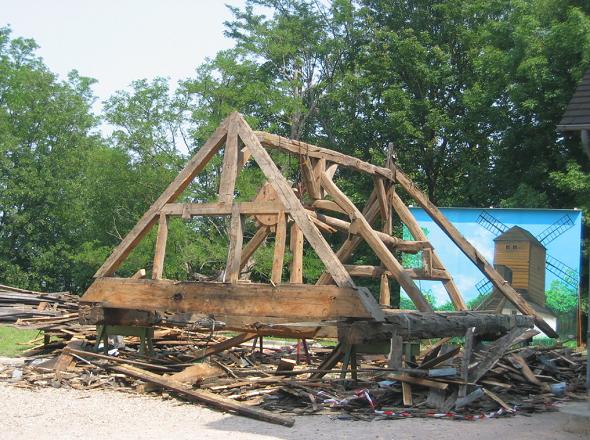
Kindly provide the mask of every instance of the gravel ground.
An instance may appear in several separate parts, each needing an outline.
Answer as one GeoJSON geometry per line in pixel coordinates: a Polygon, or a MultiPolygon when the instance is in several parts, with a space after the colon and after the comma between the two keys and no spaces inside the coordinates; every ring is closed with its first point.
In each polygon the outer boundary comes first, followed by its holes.
{"type": "Polygon", "coordinates": [[[48,388],[31,390],[19,388],[0,381],[0,439],[61,439],[82,438],[86,440],[99,439],[206,439],[236,440],[247,439],[291,439],[295,440],[350,439],[410,439],[495,440],[516,438],[526,440],[584,439],[584,436],[565,432],[562,428],[567,419],[566,415],[558,412],[544,413],[531,417],[517,416],[512,418],[480,420],[474,422],[424,419],[411,419],[367,422],[335,420],[328,416],[308,416],[298,417],[292,429],[210,410],[199,405],[181,402],[175,399],[164,400],[160,397],[153,397],[97,390],[87,391],[48,388]]]}

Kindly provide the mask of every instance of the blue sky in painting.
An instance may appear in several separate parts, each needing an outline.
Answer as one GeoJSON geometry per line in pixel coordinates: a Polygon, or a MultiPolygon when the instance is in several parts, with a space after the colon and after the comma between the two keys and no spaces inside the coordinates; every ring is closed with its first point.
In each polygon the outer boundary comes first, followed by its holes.
{"type": "MultiPolygon", "coordinates": [[[[536,237],[564,216],[568,216],[574,224],[546,245],[547,254],[563,263],[579,273],[581,253],[581,212],[577,210],[513,209],[485,209],[486,212],[508,227],[517,225],[529,231],[536,237]]],[[[421,227],[428,229],[428,237],[447,268],[451,273],[464,297],[469,300],[477,296],[478,292],[475,285],[485,277],[463,254],[421,208],[410,208],[421,227]]],[[[470,208],[441,208],[442,212],[467,239],[491,262],[493,261],[494,245],[493,240],[497,234],[491,232],[478,223],[478,218],[483,210],[470,208]]],[[[417,281],[422,291],[431,290],[440,305],[448,301],[448,295],[440,282],[426,281],[417,281]]],[[[552,273],[546,270],[546,290],[557,277],[552,273]]]]}

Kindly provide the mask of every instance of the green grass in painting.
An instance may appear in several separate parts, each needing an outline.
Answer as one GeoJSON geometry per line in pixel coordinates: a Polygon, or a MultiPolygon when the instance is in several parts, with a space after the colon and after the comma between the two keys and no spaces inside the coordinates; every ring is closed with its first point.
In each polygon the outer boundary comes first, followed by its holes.
{"type": "Polygon", "coordinates": [[[24,351],[31,347],[25,344],[40,335],[38,330],[21,329],[8,326],[0,326],[0,356],[7,357],[17,357],[24,351]]]}

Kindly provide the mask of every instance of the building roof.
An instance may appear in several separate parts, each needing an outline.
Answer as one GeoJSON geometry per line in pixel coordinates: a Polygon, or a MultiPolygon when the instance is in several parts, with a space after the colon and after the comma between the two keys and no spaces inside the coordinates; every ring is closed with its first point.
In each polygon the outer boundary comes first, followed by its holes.
{"type": "Polygon", "coordinates": [[[500,235],[493,240],[496,241],[528,241],[533,243],[544,249],[546,249],[540,241],[528,231],[518,226],[513,226],[505,232],[500,235]]]}
{"type": "Polygon", "coordinates": [[[590,69],[588,69],[582,79],[570,101],[566,109],[562,119],[557,128],[561,130],[575,130],[590,129],[590,69]]]}

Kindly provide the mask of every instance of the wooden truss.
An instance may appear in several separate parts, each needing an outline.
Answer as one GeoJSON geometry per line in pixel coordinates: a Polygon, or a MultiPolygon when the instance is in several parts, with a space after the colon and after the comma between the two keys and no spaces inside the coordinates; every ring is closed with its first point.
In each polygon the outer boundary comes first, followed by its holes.
{"type": "Polygon", "coordinates": [[[549,336],[556,337],[555,332],[460,233],[394,163],[380,167],[334,151],[267,133],[253,131],[239,113],[233,113],[225,120],[116,248],[96,273],[96,279],[81,299],[82,307],[113,309],[128,309],[180,313],[209,314],[241,329],[253,325],[361,318],[381,322],[385,320],[389,298],[389,279],[396,280],[421,312],[433,312],[414,280],[419,279],[438,280],[442,282],[455,308],[460,311],[466,310],[465,302],[452,278],[408,208],[396,192],[400,188],[419,204],[463,252],[519,311],[534,318],[536,325],[549,336]],[[179,282],[163,279],[163,272],[167,235],[167,220],[172,215],[187,219],[196,216],[229,216],[231,224],[226,268],[222,282],[179,282]],[[224,149],[218,201],[210,203],[174,203],[180,195],[223,145],[224,149]],[[128,255],[157,222],[158,232],[151,279],[113,277],[115,272],[128,255]],[[374,189],[363,210],[359,210],[332,180],[338,166],[372,175],[374,189]],[[248,260],[269,235],[276,236],[270,284],[245,282],[239,277],[248,260]],[[248,160],[254,160],[267,180],[254,201],[238,203],[234,198],[236,176],[248,160]],[[311,201],[305,204],[271,158],[266,149],[278,149],[299,156],[303,186],[311,201]],[[302,285],[303,241],[308,242],[326,267],[315,286],[302,285]],[[381,262],[380,266],[363,266],[346,264],[362,241],[367,244],[381,262]],[[422,253],[423,269],[405,269],[395,255],[396,251],[422,253]],[[380,306],[368,290],[354,285],[354,277],[375,277],[380,279],[380,306]],[[403,240],[392,235],[392,219],[395,212],[416,240],[403,240]],[[243,243],[243,225],[245,216],[253,216],[260,227],[247,244],[243,243]],[[331,248],[324,235],[344,230],[349,236],[336,251],[331,248]],[[289,280],[282,280],[284,256],[288,236],[292,255],[289,280]],[[377,218],[381,218],[382,230],[375,229],[372,225],[377,218]]]}

